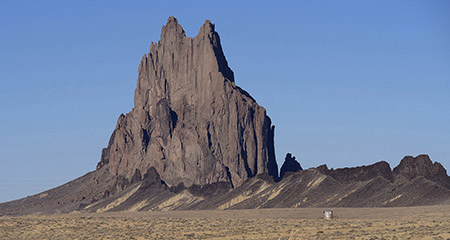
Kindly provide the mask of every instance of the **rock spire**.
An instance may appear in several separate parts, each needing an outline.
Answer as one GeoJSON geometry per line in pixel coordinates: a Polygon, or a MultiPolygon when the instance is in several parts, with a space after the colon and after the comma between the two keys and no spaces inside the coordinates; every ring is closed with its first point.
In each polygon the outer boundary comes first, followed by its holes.
{"type": "Polygon", "coordinates": [[[120,116],[107,148],[103,149],[102,156],[97,168],[107,168],[112,175],[121,175],[130,180],[137,171],[144,173],[151,167],[155,168],[163,181],[170,185],[182,183],[187,186],[194,184],[202,185],[217,182],[227,182],[233,187],[239,186],[247,179],[262,173],[267,173],[276,178],[278,171],[274,151],[274,128],[264,108],[258,105],[250,95],[235,84],[233,71],[229,67],[221,47],[220,39],[213,24],[207,19],[195,38],[186,37],[185,32],[175,17],[170,17],[166,25],[162,27],[160,42],[151,44],[149,53],[143,57],[139,66],[139,72],[134,101],[134,108],[129,113],[120,116]]]}

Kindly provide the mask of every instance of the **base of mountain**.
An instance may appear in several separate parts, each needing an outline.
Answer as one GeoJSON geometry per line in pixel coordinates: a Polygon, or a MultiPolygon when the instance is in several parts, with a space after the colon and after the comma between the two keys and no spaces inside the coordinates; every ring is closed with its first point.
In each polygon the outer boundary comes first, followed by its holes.
{"type": "Polygon", "coordinates": [[[129,181],[121,176],[113,178],[101,169],[87,174],[62,186],[25,198],[0,204],[0,215],[15,215],[81,212],[152,211],[183,210],[230,209],[283,208],[322,207],[394,207],[450,204],[450,178],[441,164],[431,161],[427,155],[420,155],[416,157],[406,157],[392,170],[387,162],[380,162],[367,166],[337,169],[330,169],[325,165],[295,172],[286,171],[282,179],[274,179],[265,173],[249,179],[237,188],[232,188],[228,183],[220,182],[201,186],[197,185],[186,187],[182,184],[175,186],[168,186],[160,177],[154,168],[150,168],[142,177],[139,173],[129,181]]]}

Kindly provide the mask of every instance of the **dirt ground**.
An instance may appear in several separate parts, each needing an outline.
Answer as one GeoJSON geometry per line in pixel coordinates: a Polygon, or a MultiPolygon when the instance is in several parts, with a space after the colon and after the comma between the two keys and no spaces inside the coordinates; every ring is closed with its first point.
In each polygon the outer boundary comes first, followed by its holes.
{"type": "Polygon", "coordinates": [[[0,216],[0,239],[172,239],[450,239],[450,205],[441,206],[396,208],[331,208],[336,218],[331,220],[322,219],[324,209],[318,208],[290,209],[225,210],[150,212],[104,213],[99,214],[77,213],[54,215],[36,215],[17,217],[0,216]]]}

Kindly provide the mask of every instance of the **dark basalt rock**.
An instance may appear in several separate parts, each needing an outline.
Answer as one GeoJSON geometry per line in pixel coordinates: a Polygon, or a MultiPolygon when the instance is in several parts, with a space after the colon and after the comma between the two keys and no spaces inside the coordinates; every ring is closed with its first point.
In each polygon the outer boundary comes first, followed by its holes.
{"type": "Polygon", "coordinates": [[[281,180],[286,173],[287,172],[296,172],[302,170],[303,170],[299,162],[297,160],[296,162],[295,156],[292,156],[291,153],[287,153],[285,159],[285,160],[280,170],[280,178],[281,180]]]}

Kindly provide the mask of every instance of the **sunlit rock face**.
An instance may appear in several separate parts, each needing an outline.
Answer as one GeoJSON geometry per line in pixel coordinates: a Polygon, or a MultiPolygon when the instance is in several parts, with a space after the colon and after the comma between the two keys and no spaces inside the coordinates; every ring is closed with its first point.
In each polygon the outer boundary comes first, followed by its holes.
{"type": "Polygon", "coordinates": [[[233,187],[239,186],[247,179],[262,173],[267,173],[276,178],[278,174],[274,151],[274,128],[264,108],[258,105],[250,95],[235,84],[234,75],[225,58],[218,35],[210,21],[206,21],[195,38],[186,37],[185,33],[175,17],[170,17],[166,25],[162,27],[161,40],[157,43],[151,43],[150,52],[143,57],[139,66],[139,74],[134,101],[134,108],[128,114],[120,116],[107,148],[103,150],[97,169],[106,168],[111,174],[131,179],[137,170],[142,173],[151,167],[155,168],[163,181],[169,185],[175,185],[182,183],[187,186],[194,184],[202,185],[217,182],[227,182],[233,187]]]}

